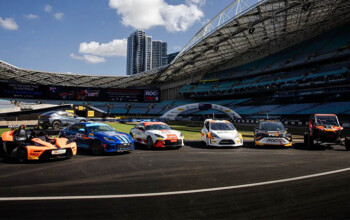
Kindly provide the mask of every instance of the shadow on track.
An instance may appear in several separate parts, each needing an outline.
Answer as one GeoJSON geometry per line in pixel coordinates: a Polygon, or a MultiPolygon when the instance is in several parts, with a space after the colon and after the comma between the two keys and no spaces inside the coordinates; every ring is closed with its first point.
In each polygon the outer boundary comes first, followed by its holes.
{"type": "Polygon", "coordinates": [[[190,148],[205,149],[237,149],[241,147],[229,147],[225,146],[221,147],[210,146],[206,146],[200,141],[185,141],[185,146],[192,147],[190,148]]]}

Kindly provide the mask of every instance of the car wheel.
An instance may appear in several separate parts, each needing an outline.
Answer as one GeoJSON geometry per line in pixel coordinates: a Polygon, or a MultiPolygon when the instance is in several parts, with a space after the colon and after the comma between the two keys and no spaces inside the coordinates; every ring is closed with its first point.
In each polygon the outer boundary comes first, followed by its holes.
{"type": "Polygon", "coordinates": [[[205,147],[210,147],[209,143],[208,145],[208,140],[206,140],[205,143],[205,147]]]}
{"type": "Polygon", "coordinates": [[[153,147],[153,141],[151,137],[149,135],[147,138],[147,147],[148,149],[152,149],[153,147]]]}
{"type": "Polygon", "coordinates": [[[306,131],[304,134],[304,146],[306,146],[307,148],[308,144],[308,134],[306,131]]]}
{"type": "Polygon", "coordinates": [[[102,144],[100,141],[97,141],[93,142],[93,143],[90,148],[93,154],[96,155],[101,155],[103,153],[103,149],[102,144]]]}
{"type": "Polygon", "coordinates": [[[307,140],[308,145],[307,145],[309,149],[313,149],[315,144],[314,143],[314,138],[310,135],[308,135],[308,142],[307,140]]]}
{"type": "Polygon", "coordinates": [[[350,151],[350,138],[348,137],[346,137],[345,140],[345,149],[348,151],[350,151]]]}
{"type": "Polygon", "coordinates": [[[17,150],[17,158],[19,162],[19,163],[23,163],[27,161],[27,152],[26,148],[22,147],[19,147],[17,150]]]}
{"type": "Polygon", "coordinates": [[[59,137],[60,138],[65,138],[66,136],[67,135],[63,132],[60,132],[59,137]]]}
{"type": "Polygon", "coordinates": [[[61,126],[61,122],[59,121],[54,121],[52,125],[53,129],[55,130],[59,130],[61,126]]]}

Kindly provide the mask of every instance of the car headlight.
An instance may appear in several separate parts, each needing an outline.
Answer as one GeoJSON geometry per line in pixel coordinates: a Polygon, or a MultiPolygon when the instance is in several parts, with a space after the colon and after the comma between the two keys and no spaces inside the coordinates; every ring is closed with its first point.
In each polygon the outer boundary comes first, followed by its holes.
{"type": "Polygon", "coordinates": [[[164,138],[162,135],[156,134],[154,135],[159,138],[164,138]]]}
{"type": "Polygon", "coordinates": [[[104,137],[105,140],[109,142],[115,142],[115,140],[108,137],[104,137]]]}
{"type": "Polygon", "coordinates": [[[211,131],[211,136],[215,138],[219,138],[220,137],[216,134],[212,132],[211,131]]]}
{"type": "Polygon", "coordinates": [[[238,138],[239,136],[238,131],[234,136],[234,138],[238,138]]]}

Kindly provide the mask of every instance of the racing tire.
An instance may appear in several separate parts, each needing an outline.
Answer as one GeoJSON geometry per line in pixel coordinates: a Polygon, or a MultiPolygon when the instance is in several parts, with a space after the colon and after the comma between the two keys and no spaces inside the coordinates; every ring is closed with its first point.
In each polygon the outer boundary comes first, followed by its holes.
{"type": "Polygon", "coordinates": [[[103,149],[102,144],[100,141],[94,141],[90,147],[90,149],[94,155],[101,155],[103,153],[103,149]]]}
{"type": "Polygon", "coordinates": [[[350,138],[348,137],[346,137],[345,140],[345,147],[346,151],[350,151],[350,138]]]}
{"type": "Polygon", "coordinates": [[[310,135],[308,135],[308,139],[307,144],[308,142],[307,146],[309,149],[313,149],[315,145],[314,142],[314,138],[310,135]]]}
{"type": "Polygon", "coordinates": [[[308,147],[308,134],[306,131],[304,134],[304,146],[308,147]]]}
{"type": "Polygon", "coordinates": [[[61,126],[61,122],[59,121],[54,121],[52,124],[52,128],[55,130],[59,130],[61,126]]]}
{"type": "Polygon", "coordinates": [[[17,150],[17,159],[19,163],[23,163],[27,162],[27,151],[25,147],[19,147],[17,150]]]}
{"type": "Polygon", "coordinates": [[[255,132],[254,135],[254,141],[253,145],[256,149],[258,146],[256,143],[256,141],[255,132]]]}
{"type": "Polygon", "coordinates": [[[59,134],[59,138],[65,138],[66,136],[67,135],[63,132],[59,134]]]}
{"type": "Polygon", "coordinates": [[[147,138],[147,146],[146,144],[147,148],[148,149],[153,149],[153,141],[151,137],[149,135],[147,138]]]}

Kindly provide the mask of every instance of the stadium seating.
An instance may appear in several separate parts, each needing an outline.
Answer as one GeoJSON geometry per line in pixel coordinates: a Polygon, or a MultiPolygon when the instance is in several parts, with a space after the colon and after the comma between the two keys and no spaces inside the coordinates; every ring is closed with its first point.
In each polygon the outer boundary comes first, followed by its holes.
{"type": "Polygon", "coordinates": [[[350,110],[350,102],[333,102],[331,103],[327,103],[315,106],[311,108],[297,112],[297,114],[316,114],[314,113],[324,114],[331,113],[336,114],[340,114],[346,112],[350,110]]]}

